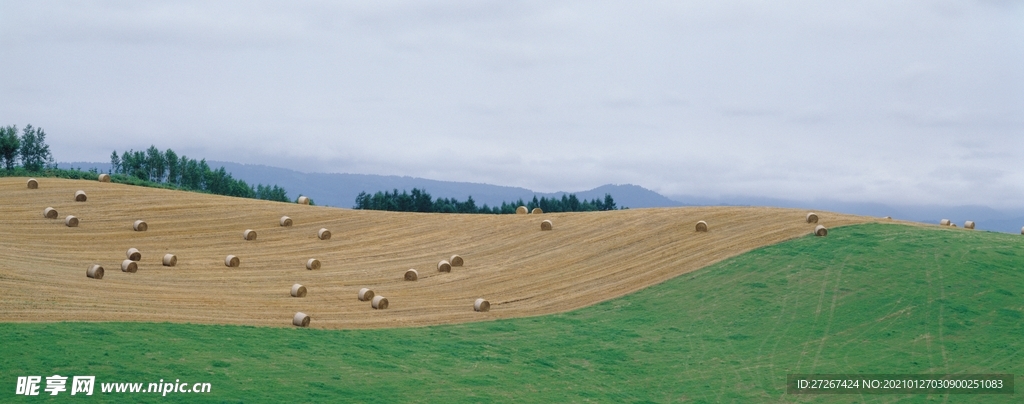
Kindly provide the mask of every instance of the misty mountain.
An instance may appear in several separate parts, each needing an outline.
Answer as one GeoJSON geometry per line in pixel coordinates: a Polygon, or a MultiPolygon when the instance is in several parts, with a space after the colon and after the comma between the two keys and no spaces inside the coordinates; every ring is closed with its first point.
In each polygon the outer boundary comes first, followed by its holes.
{"type": "MultiPolygon", "coordinates": [[[[527,201],[535,197],[560,198],[568,192],[545,193],[535,192],[525,188],[461,182],[441,181],[404,176],[326,173],[304,173],[287,169],[258,165],[242,164],[230,162],[207,161],[211,168],[216,169],[223,166],[234,178],[243,180],[250,184],[278,185],[284,188],[292,199],[302,195],[308,196],[318,205],[351,208],[360,192],[374,193],[378,191],[410,191],[414,188],[425,190],[434,198],[455,198],[463,202],[471,195],[478,206],[485,204],[492,206],[499,205],[503,202],[514,202],[520,199],[527,201]]],[[[580,200],[603,199],[605,194],[611,194],[619,207],[641,208],[648,207],[669,207],[682,205],[655,192],[635,185],[605,185],[591,190],[573,192],[580,200]]],[[[103,173],[109,170],[109,163],[93,163],[75,162],[57,164],[62,168],[80,168],[84,170],[95,168],[103,173]]]]}
{"type": "MultiPolygon", "coordinates": [[[[503,202],[514,202],[520,199],[527,201],[535,197],[561,198],[567,192],[541,193],[523,188],[474,183],[442,181],[403,176],[392,176],[357,174],[323,173],[303,173],[287,169],[258,165],[251,165],[226,162],[210,161],[210,167],[223,167],[235,177],[250,183],[276,184],[286,189],[293,198],[301,194],[308,196],[319,205],[324,205],[349,208],[355,204],[355,199],[360,192],[374,193],[378,191],[410,191],[414,188],[427,191],[434,198],[455,198],[463,202],[471,195],[478,205],[498,206],[503,202]]],[[[654,192],[635,185],[606,185],[590,190],[574,192],[580,199],[603,199],[606,193],[612,195],[618,206],[634,208],[680,206],[681,204],[654,192]]]]}

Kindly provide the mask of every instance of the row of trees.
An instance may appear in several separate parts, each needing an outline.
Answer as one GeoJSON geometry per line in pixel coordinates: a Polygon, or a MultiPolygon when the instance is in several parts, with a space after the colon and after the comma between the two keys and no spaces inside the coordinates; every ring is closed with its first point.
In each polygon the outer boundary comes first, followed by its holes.
{"type": "Polygon", "coordinates": [[[277,185],[268,185],[258,184],[255,188],[242,180],[234,179],[223,167],[212,169],[204,159],[198,161],[184,156],[179,156],[172,150],[161,151],[154,146],[150,146],[146,151],[128,150],[119,155],[116,150],[111,153],[111,173],[127,175],[146,181],[168,184],[187,190],[210,192],[214,194],[289,202],[286,191],[277,185]]]}
{"type": "Polygon", "coordinates": [[[45,167],[54,165],[49,147],[45,142],[45,131],[41,128],[35,128],[27,124],[19,137],[17,126],[13,126],[0,127],[0,158],[6,170],[14,170],[20,161],[22,168],[34,172],[42,171],[45,167]]]}
{"type": "Polygon", "coordinates": [[[478,213],[501,214],[514,214],[518,206],[525,206],[531,210],[538,207],[547,212],[572,212],[613,210],[617,209],[615,202],[610,194],[606,194],[603,200],[595,199],[589,201],[578,199],[575,194],[563,195],[560,199],[543,197],[539,199],[535,196],[530,202],[525,202],[521,199],[513,203],[504,202],[499,206],[490,207],[486,204],[478,207],[470,195],[465,202],[461,202],[454,198],[443,198],[433,199],[427,191],[414,188],[410,193],[403,190],[400,194],[396,188],[391,192],[379,191],[372,195],[362,192],[356,197],[354,209],[433,213],[478,213]]]}

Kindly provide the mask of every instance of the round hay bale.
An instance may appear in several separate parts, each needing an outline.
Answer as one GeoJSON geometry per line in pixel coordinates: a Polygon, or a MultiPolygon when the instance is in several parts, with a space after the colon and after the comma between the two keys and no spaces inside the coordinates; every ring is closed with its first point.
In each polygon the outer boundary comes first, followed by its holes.
{"type": "Polygon", "coordinates": [[[321,268],[321,264],[319,260],[314,258],[310,258],[306,263],[306,268],[309,270],[317,270],[321,268]]]}
{"type": "Polygon", "coordinates": [[[698,221],[696,224],[695,228],[697,232],[707,232],[708,230],[708,226],[706,222],[704,221],[698,221]]]}
{"type": "Polygon", "coordinates": [[[87,197],[86,193],[82,190],[78,190],[75,194],[75,201],[78,202],[85,202],[87,201],[87,197]]]}
{"type": "Polygon", "coordinates": [[[35,178],[31,178],[27,180],[27,188],[30,189],[38,189],[38,182],[35,178]]]}
{"type": "Polygon", "coordinates": [[[297,202],[298,204],[309,205],[309,198],[305,196],[299,196],[297,202]]]}
{"type": "Polygon", "coordinates": [[[162,260],[162,264],[163,266],[172,267],[176,266],[177,260],[177,259],[176,255],[172,254],[165,254],[162,260]]]}
{"type": "Polygon", "coordinates": [[[234,255],[227,255],[225,259],[225,265],[228,267],[237,267],[240,265],[240,261],[238,257],[234,255]]]}
{"type": "Polygon", "coordinates": [[[376,296],[372,298],[371,306],[375,309],[381,309],[379,310],[387,309],[389,304],[388,299],[382,296],[376,296]]]}
{"type": "Polygon", "coordinates": [[[531,212],[531,214],[543,214],[543,210],[542,209],[538,207],[539,208],[534,208],[531,212]]]}
{"type": "Polygon", "coordinates": [[[51,207],[46,207],[43,212],[44,218],[52,219],[56,219],[58,216],[58,211],[51,207]]]}
{"type": "Polygon", "coordinates": [[[516,210],[516,214],[526,214],[528,213],[528,209],[524,206],[518,206],[516,210]]]}
{"type": "Polygon", "coordinates": [[[368,288],[361,288],[359,291],[357,296],[360,301],[368,301],[374,298],[374,292],[368,288]]]}
{"type": "Polygon", "coordinates": [[[405,272],[404,276],[404,280],[409,281],[414,281],[418,280],[418,271],[415,269],[410,269],[405,272]]]}
{"type": "Polygon", "coordinates": [[[133,224],[133,230],[136,231],[147,231],[148,229],[148,225],[145,221],[141,220],[136,220],[133,224]]]}
{"type": "Polygon", "coordinates": [[[121,266],[121,270],[124,272],[133,273],[137,272],[138,268],[137,262],[128,259],[122,261],[121,266]]]}
{"type": "Polygon", "coordinates": [[[552,222],[549,220],[545,220],[541,222],[541,230],[543,231],[547,231],[552,230],[553,226],[552,222]]]}
{"type": "Polygon", "coordinates": [[[291,289],[290,293],[292,297],[305,297],[307,293],[307,291],[306,287],[300,284],[294,284],[291,289]]]}
{"type": "Polygon", "coordinates": [[[139,250],[135,248],[129,248],[126,252],[126,256],[129,260],[134,261],[140,261],[141,259],[141,254],[139,250]]]}
{"type": "Polygon", "coordinates": [[[891,219],[893,218],[890,216],[885,216],[884,219],[892,220],[891,219]]]}
{"type": "Polygon", "coordinates": [[[1021,232],[1022,235],[1024,235],[1024,227],[1022,227],[1021,232]]]}
{"type": "Polygon", "coordinates": [[[806,215],[806,223],[817,223],[818,221],[818,217],[815,213],[811,212],[806,215]]]}
{"type": "Polygon", "coordinates": [[[439,272],[450,272],[451,270],[451,265],[448,261],[444,260],[442,260],[437,264],[437,268],[439,272]]]}
{"type": "Polygon", "coordinates": [[[99,182],[103,182],[107,183],[111,182],[111,179],[109,174],[104,174],[99,174],[98,179],[99,182]]]}
{"type": "Polygon", "coordinates": [[[64,222],[67,227],[78,227],[79,223],[79,219],[72,215],[70,215],[66,217],[64,222]]]}
{"type": "Polygon", "coordinates": [[[827,228],[822,225],[817,225],[814,230],[814,235],[821,237],[827,236],[828,232],[827,228]]]}
{"type": "Polygon", "coordinates": [[[318,238],[321,240],[329,240],[331,237],[331,233],[328,229],[324,228],[321,228],[318,232],[318,238]]]}
{"type": "Polygon", "coordinates": [[[288,227],[292,226],[293,222],[291,218],[287,216],[282,216],[280,219],[280,226],[284,227],[288,227]]]}
{"type": "Polygon", "coordinates": [[[486,300],[482,298],[479,298],[475,300],[474,306],[474,310],[478,312],[485,312],[489,311],[490,307],[490,303],[486,300]]]}
{"type": "Polygon", "coordinates": [[[950,226],[955,228],[958,226],[955,224],[951,223],[950,226]]]}
{"type": "Polygon", "coordinates": [[[457,255],[452,255],[448,261],[452,267],[460,267],[464,265],[464,261],[462,257],[456,254],[457,255]]]}
{"type": "Polygon", "coordinates": [[[310,316],[307,315],[301,312],[297,312],[293,317],[293,325],[300,327],[308,327],[310,322],[310,316]]]}
{"type": "Polygon", "coordinates": [[[254,230],[248,229],[246,229],[243,233],[243,238],[248,241],[256,240],[257,236],[257,234],[254,230]]]}
{"type": "Polygon", "coordinates": [[[87,277],[95,279],[102,279],[104,275],[104,270],[102,266],[98,265],[92,265],[87,271],[87,277]]]}
{"type": "Polygon", "coordinates": [[[966,221],[964,225],[964,228],[967,229],[974,229],[975,227],[975,222],[973,221],[966,221]]]}
{"type": "Polygon", "coordinates": [[[940,221],[940,225],[947,226],[949,226],[951,223],[949,219],[941,219],[940,221]]]}

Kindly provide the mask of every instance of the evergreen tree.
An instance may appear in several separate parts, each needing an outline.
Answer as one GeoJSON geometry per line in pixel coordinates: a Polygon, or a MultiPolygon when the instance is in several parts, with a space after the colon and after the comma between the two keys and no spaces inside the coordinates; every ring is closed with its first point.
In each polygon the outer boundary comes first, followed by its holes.
{"type": "Polygon", "coordinates": [[[149,175],[152,180],[156,182],[163,182],[167,167],[166,162],[164,158],[164,154],[159,151],[156,147],[152,145],[145,152],[146,165],[149,171],[149,175]]]}
{"type": "Polygon", "coordinates": [[[180,171],[178,158],[175,152],[171,149],[167,149],[164,154],[164,160],[167,167],[167,175],[166,182],[170,184],[177,185],[179,184],[180,171]]]}
{"type": "Polygon", "coordinates": [[[605,196],[602,210],[614,210],[616,209],[616,205],[611,195],[610,194],[606,194],[605,196]]]}
{"type": "Polygon", "coordinates": [[[16,163],[20,147],[20,139],[17,134],[17,127],[12,125],[13,126],[0,127],[0,158],[3,162],[4,166],[7,170],[12,170],[16,163]]]}
{"type": "Polygon", "coordinates": [[[110,158],[111,162],[111,167],[109,173],[113,174],[115,173],[119,173],[120,164],[120,158],[117,153],[116,151],[113,151],[110,158]]]}
{"type": "Polygon", "coordinates": [[[289,201],[285,190],[277,185],[267,186],[260,184],[255,188],[242,180],[236,179],[222,167],[212,171],[205,160],[197,161],[186,156],[179,157],[171,148],[162,152],[154,146],[150,146],[146,151],[128,150],[119,157],[116,151],[112,152],[111,159],[112,172],[131,176],[145,181],[162,182],[184,189],[209,192],[216,194],[240,197],[255,198],[285,202],[289,201]]]}
{"type": "Polygon", "coordinates": [[[615,209],[615,204],[610,195],[606,193],[604,203],[600,199],[586,200],[581,200],[574,194],[563,194],[561,199],[533,198],[530,202],[526,203],[521,199],[513,203],[504,202],[499,206],[489,207],[488,205],[478,206],[470,195],[465,202],[461,202],[455,198],[439,198],[435,200],[424,190],[415,188],[410,192],[394,190],[383,192],[379,191],[372,195],[361,191],[355,200],[354,209],[418,212],[453,213],[472,213],[513,214],[518,206],[527,206],[530,210],[539,207],[546,212],[576,212],[610,210],[615,209]]]}
{"type": "Polygon", "coordinates": [[[52,164],[53,160],[48,146],[45,142],[45,132],[40,128],[34,128],[30,125],[26,125],[23,131],[20,143],[20,155],[23,167],[27,170],[32,171],[40,171],[48,164],[52,164]]]}

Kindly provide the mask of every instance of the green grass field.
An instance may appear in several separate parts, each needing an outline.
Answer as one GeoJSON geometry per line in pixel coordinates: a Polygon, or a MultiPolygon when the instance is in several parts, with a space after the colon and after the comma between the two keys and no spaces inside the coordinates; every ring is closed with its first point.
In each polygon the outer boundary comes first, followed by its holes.
{"type": "Polygon", "coordinates": [[[441,402],[545,401],[554,402],[1020,402],[1024,359],[1024,236],[971,231],[874,224],[832,229],[827,238],[807,237],[760,249],[636,293],[584,309],[558,315],[428,328],[344,331],[171,324],[105,323],[0,324],[0,375],[3,402],[79,401],[174,402],[441,402]],[[785,395],[787,373],[1014,373],[1018,387],[1016,395],[914,395],[785,395]],[[15,397],[17,376],[96,375],[96,391],[92,397],[49,396],[15,397]],[[100,393],[100,382],[156,382],[162,379],[212,383],[210,394],[100,393]]]}

